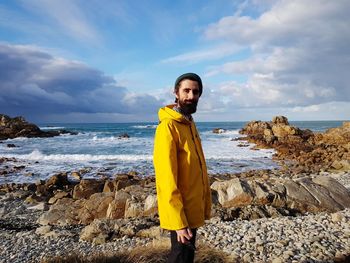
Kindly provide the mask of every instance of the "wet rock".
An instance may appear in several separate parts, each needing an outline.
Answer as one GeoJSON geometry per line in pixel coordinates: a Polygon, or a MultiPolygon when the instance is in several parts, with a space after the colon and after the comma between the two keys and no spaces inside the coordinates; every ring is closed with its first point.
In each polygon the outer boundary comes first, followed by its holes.
{"type": "Polygon", "coordinates": [[[124,133],[120,135],[119,134],[118,139],[127,139],[131,137],[126,133],[124,133]]]}
{"type": "Polygon", "coordinates": [[[227,131],[225,129],[219,128],[215,128],[215,130],[214,128],[212,132],[218,134],[224,133],[227,131]]]}
{"type": "Polygon", "coordinates": [[[7,147],[10,148],[15,148],[17,146],[14,144],[7,144],[7,147]]]}
{"type": "Polygon", "coordinates": [[[82,177],[80,173],[81,172],[73,171],[71,174],[72,178],[74,178],[76,180],[80,181],[82,177]]]}
{"type": "Polygon", "coordinates": [[[59,173],[55,175],[54,175],[47,180],[45,184],[46,187],[49,188],[60,188],[60,189],[64,187],[65,185],[69,185],[70,184],[67,177],[67,173],[59,173]]]}

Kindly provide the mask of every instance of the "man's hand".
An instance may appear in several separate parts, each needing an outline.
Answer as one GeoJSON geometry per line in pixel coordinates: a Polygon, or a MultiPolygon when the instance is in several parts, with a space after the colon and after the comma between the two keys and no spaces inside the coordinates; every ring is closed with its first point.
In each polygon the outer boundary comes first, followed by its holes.
{"type": "Polygon", "coordinates": [[[176,230],[177,236],[177,241],[184,244],[188,243],[190,239],[191,239],[193,235],[191,229],[189,228],[182,228],[184,229],[176,230]]]}

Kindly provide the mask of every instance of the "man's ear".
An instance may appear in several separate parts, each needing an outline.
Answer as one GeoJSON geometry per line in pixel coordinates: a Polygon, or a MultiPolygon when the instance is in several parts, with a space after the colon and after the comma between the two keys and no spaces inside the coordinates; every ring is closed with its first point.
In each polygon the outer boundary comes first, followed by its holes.
{"type": "Polygon", "coordinates": [[[174,90],[173,93],[177,99],[179,99],[178,92],[179,91],[174,90]]]}

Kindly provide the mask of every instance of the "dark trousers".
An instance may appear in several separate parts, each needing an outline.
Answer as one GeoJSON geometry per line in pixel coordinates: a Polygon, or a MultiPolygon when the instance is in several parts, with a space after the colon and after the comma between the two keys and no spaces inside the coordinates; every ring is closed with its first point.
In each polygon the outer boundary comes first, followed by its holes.
{"type": "Polygon", "coordinates": [[[194,259],[195,250],[196,230],[198,229],[191,229],[193,235],[188,244],[183,244],[177,241],[177,235],[176,231],[170,231],[171,245],[171,249],[167,263],[193,263],[194,259]]]}

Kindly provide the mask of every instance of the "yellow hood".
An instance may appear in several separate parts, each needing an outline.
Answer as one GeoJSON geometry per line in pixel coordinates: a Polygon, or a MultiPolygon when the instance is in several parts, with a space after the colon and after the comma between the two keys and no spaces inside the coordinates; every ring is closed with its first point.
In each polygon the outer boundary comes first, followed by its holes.
{"type": "Polygon", "coordinates": [[[174,106],[176,106],[176,104],[171,104],[159,109],[158,115],[159,119],[160,122],[164,120],[165,119],[172,119],[178,122],[190,125],[191,123],[190,121],[183,117],[183,115],[173,109],[174,106]]]}

